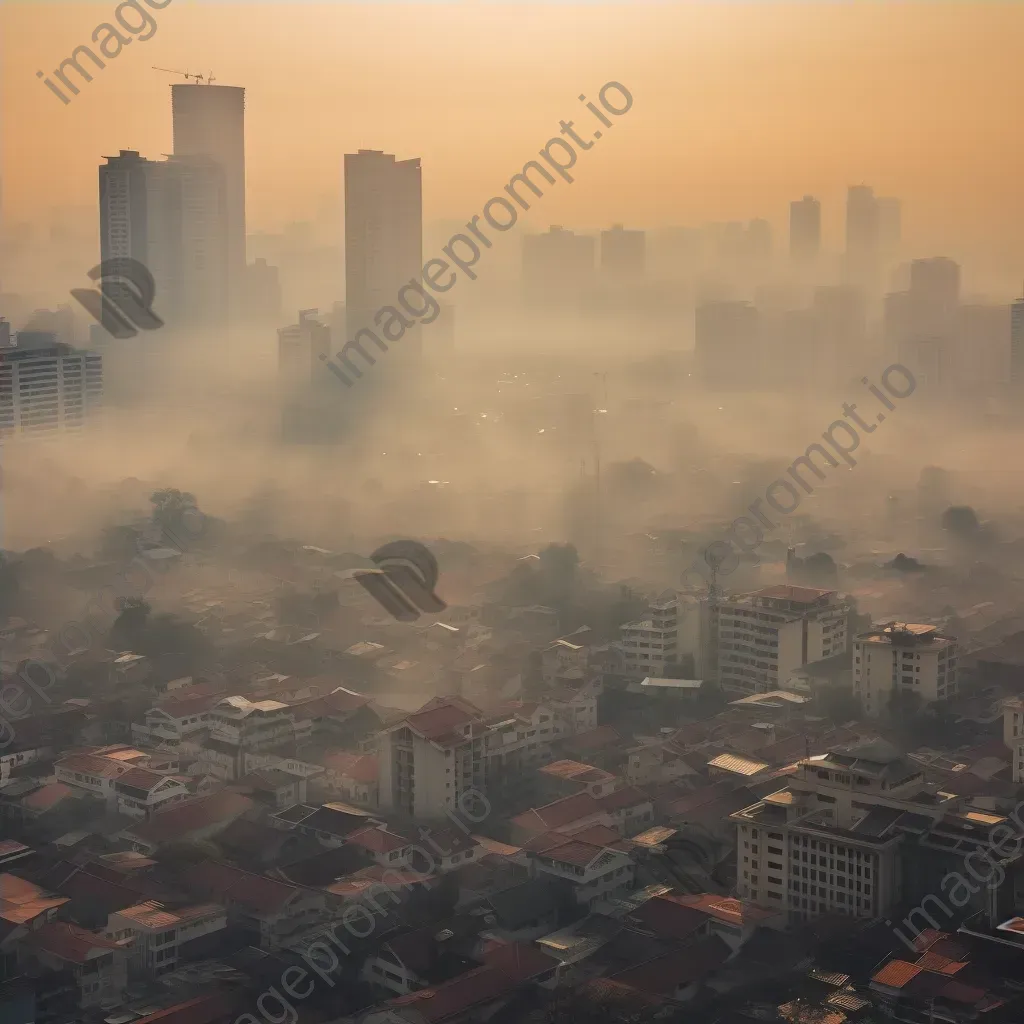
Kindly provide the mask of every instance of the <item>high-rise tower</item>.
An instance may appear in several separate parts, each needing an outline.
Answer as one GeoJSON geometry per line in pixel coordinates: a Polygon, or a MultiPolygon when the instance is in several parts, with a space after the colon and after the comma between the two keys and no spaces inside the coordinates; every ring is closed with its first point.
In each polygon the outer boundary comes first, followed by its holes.
{"type": "Polygon", "coordinates": [[[819,256],[821,241],[821,211],[820,202],[812,196],[806,195],[801,200],[790,202],[790,255],[795,262],[811,262],[819,256]]]}
{"type": "Polygon", "coordinates": [[[227,272],[230,310],[234,313],[240,309],[245,297],[246,259],[244,102],[245,90],[241,87],[188,83],[172,85],[173,148],[175,157],[204,157],[214,162],[222,169],[225,207],[224,245],[227,255],[227,272]]]}
{"type": "MultiPolygon", "coordinates": [[[[374,150],[361,150],[344,156],[346,304],[346,334],[349,339],[363,328],[379,330],[373,315],[383,306],[395,304],[398,290],[411,279],[419,280],[423,266],[421,165],[419,158],[398,161],[394,155],[374,150]]],[[[405,352],[419,348],[419,327],[407,331],[401,343],[405,352]]]]}

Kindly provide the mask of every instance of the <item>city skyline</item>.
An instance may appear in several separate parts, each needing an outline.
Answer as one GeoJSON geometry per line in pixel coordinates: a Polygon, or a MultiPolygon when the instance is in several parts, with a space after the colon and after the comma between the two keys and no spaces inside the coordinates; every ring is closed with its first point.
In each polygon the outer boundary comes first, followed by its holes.
{"type": "MultiPolygon", "coordinates": [[[[202,57],[196,54],[197,10],[168,6],[149,45],[127,50],[65,109],[33,76],[72,52],[90,18],[110,14],[97,5],[69,5],[66,22],[6,55],[3,77],[7,127],[4,173],[8,220],[87,201],[87,161],[125,147],[156,155],[171,150],[171,131],[157,112],[170,78],[150,66],[211,66],[219,82],[249,90],[249,230],[265,229],[341,206],[336,169],[343,153],[365,148],[417,153],[431,170],[423,182],[426,221],[462,216],[464,203],[506,164],[537,120],[558,103],[561,74],[606,80],[609,62],[644,100],[643,112],[620,131],[621,143],[583,187],[551,204],[550,222],[595,227],[767,217],[781,228],[790,202],[808,192],[822,201],[824,249],[838,252],[846,187],[869,181],[883,194],[901,195],[914,209],[904,234],[924,245],[963,238],[965,245],[988,238],[1010,254],[1022,245],[1008,226],[1022,203],[1012,186],[1011,159],[986,160],[994,145],[1011,145],[988,120],[966,116],[994,104],[1010,84],[1013,29],[1024,24],[1020,11],[986,6],[967,23],[960,7],[873,12],[869,9],[789,7],[747,11],[750,28],[728,32],[724,14],[707,4],[658,12],[688,36],[688,72],[669,72],[664,43],[613,46],[617,32],[629,39],[650,27],[653,11],[621,8],[587,8],[584,20],[570,10],[410,8],[407,27],[437,41],[439,60],[475,26],[503,32],[515,48],[535,47],[537,70],[530,80],[505,89],[506,63],[467,58],[489,99],[443,75],[428,92],[447,96],[445,117],[437,117],[414,82],[423,69],[415,59],[400,68],[368,67],[369,54],[354,51],[351,37],[363,35],[371,53],[385,30],[381,11],[363,6],[321,12],[320,34],[340,43],[345,57],[329,67],[319,62],[317,41],[303,71],[289,69],[287,52],[269,75],[257,70],[275,23],[284,39],[312,27],[313,13],[300,7],[285,13],[276,5],[258,5],[244,13],[248,55],[231,46],[242,7],[203,7],[202,57]],[[767,19],[785,22],[791,60],[763,69],[751,31],[755,25],[777,39],[782,29],[767,19]],[[866,88],[876,97],[903,87],[911,64],[918,81],[894,109],[877,106],[868,125],[852,115],[866,88]],[[558,75],[545,69],[544,60],[571,24],[576,42],[558,75]],[[809,76],[824,99],[799,98],[791,77],[809,76]],[[27,146],[44,158],[42,170],[29,173],[15,154],[27,146]],[[702,79],[702,102],[690,103],[687,82],[695,74],[702,79]],[[487,138],[487,146],[468,147],[457,139],[468,131],[487,138]],[[875,49],[871,63],[856,48],[868,38],[875,49]],[[928,18],[929,38],[915,43],[923,18],[928,18]],[[737,63],[749,73],[728,77],[725,69],[737,63]],[[341,103],[346,116],[335,117],[331,96],[341,103]],[[666,124],[678,124],[686,130],[666,136],[666,124]],[[957,162],[948,160],[949,143],[956,140],[957,162]],[[624,175],[636,188],[616,187],[624,175]],[[915,59],[897,63],[900,51],[915,59]],[[728,98],[728,118],[718,116],[728,98]]],[[[8,6],[0,16],[12,30],[41,17],[32,7],[8,6]]]]}

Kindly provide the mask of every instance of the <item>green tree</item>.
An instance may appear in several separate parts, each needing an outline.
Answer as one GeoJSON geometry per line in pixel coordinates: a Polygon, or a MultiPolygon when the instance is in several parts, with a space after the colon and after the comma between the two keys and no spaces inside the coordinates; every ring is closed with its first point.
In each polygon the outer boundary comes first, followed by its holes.
{"type": "Polygon", "coordinates": [[[172,546],[180,547],[195,538],[198,508],[195,495],[176,489],[161,489],[153,493],[149,498],[153,507],[152,520],[161,529],[164,542],[172,546]]]}

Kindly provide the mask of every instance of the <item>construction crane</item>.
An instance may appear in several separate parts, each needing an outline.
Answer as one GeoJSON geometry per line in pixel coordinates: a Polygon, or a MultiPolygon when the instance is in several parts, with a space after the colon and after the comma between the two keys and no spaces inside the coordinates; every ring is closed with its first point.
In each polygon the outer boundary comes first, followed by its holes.
{"type": "Polygon", "coordinates": [[[198,84],[205,80],[207,84],[212,84],[215,80],[212,71],[206,76],[199,74],[193,74],[172,69],[166,69],[154,66],[150,66],[155,70],[159,70],[168,73],[181,75],[187,79],[195,79],[198,84]]]}

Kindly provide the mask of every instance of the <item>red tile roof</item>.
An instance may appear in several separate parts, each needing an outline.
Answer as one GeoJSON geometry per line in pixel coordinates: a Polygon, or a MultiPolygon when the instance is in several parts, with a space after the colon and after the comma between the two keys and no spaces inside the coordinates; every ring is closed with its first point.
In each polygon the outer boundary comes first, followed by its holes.
{"type": "Polygon", "coordinates": [[[64,757],[55,762],[55,768],[71,772],[87,774],[104,778],[111,778],[121,775],[130,769],[130,765],[112,758],[93,754],[85,753],[81,754],[71,754],[64,757]]]}
{"type": "Polygon", "coordinates": [[[441,985],[421,990],[389,1001],[388,1006],[411,1008],[430,1024],[436,1024],[467,1012],[475,1007],[481,1007],[508,997],[523,983],[557,967],[557,962],[533,947],[522,944],[495,944],[484,953],[485,966],[466,972],[441,985]]]}
{"type": "Polygon", "coordinates": [[[412,845],[412,841],[385,829],[371,827],[348,835],[346,842],[369,851],[374,854],[391,853],[405,848],[412,845]]]}
{"type": "Polygon", "coordinates": [[[661,939],[677,941],[689,938],[707,926],[708,921],[705,915],[683,903],[677,895],[667,893],[655,897],[647,901],[639,907],[629,916],[629,920],[637,927],[661,939]]]}
{"type": "Polygon", "coordinates": [[[281,911],[295,895],[301,891],[298,887],[214,861],[206,861],[190,868],[186,876],[186,881],[193,890],[218,903],[240,905],[259,913],[273,914],[281,911]]]}
{"type": "Polygon", "coordinates": [[[241,995],[231,992],[215,992],[184,1001],[135,1020],[132,1024],[221,1024],[234,1018],[235,1012],[240,1006],[241,995]]]}
{"type": "Polygon", "coordinates": [[[21,801],[21,806],[27,810],[43,812],[51,809],[69,797],[77,797],[74,789],[62,783],[52,783],[43,786],[24,797],[21,801]]]}
{"type": "Polygon", "coordinates": [[[522,829],[539,833],[563,827],[589,817],[599,815],[602,811],[602,806],[594,797],[587,793],[579,793],[530,810],[513,818],[512,823],[522,829]]]}
{"type": "Polygon", "coordinates": [[[158,844],[185,838],[194,833],[222,822],[225,826],[255,806],[251,799],[241,794],[227,790],[222,791],[177,804],[126,830],[125,834],[139,839],[147,843],[158,844]]]}
{"type": "Polygon", "coordinates": [[[651,802],[650,796],[637,787],[628,786],[617,790],[605,796],[596,799],[602,809],[610,812],[638,806],[642,804],[651,802]]]}
{"type": "Polygon", "coordinates": [[[512,943],[494,942],[484,951],[482,958],[486,966],[498,969],[518,981],[525,981],[539,976],[557,967],[558,961],[531,944],[511,942],[512,943]]]}
{"type": "Polygon", "coordinates": [[[775,912],[749,903],[744,903],[734,897],[726,897],[708,893],[691,895],[681,894],[677,898],[681,904],[728,924],[754,924],[776,916],[775,912]]]}
{"type": "Polygon", "coordinates": [[[916,960],[917,965],[927,970],[949,975],[954,975],[968,965],[963,961],[954,961],[936,952],[928,951],[916,960]]]}
{"type": "Polygon", "coordinates": [[[560,863],[570,864],[582,868],[586,868],[604,852],[604,848],[580,841],[570,841],[557,844],[540,851],[542,856],[560,863]]]}
{"type": "Polygon", "coordinates": [[[922,972],[922,968],[916,965],[899,959],[890,961],[871,978],[872,983],[894,989],[902,989],[922,972]]]}
{"type": "Polygon", "coordinates": [[[13,874],[0,874],[0,919],[14,925],[21,925],[31,921],[41,914],[70,902],[67,897],[49,894],[36,885],[13,874]]]}
{"type": "Polygon", "coordinates": [[[120,943],[67,922],[51,922],[34,931],[25,942],[30,945],[68,962],[79,964],[84,964],[95,951],[122,949],[120,943]]]}
{"type": "Polygon", "coordinates": [[[427,988],[390,1000],[387,1005],[411,1008],[429,1024],[436,1024],[466,1012],[475,1007],[482,1006],[510,996],[519,987],[519,982],[495,968],[484,966],[464,973],[437,987],[427,988]]]}
{"type": "Polygon", "coordinates": [[[589,784],[609,781],[614,778],[612,774],[581,762],[566,759],[553,762],[538,769],[541,774],[554,778],[585,785],[589,784]]]}
{"type": "Polygon", "coordinates": [[[404,720],[404,724],[426,738],[432,740],[437,740],[451,735],[456,729],[471,723],[479,722],[481,716],[479,711],[466,702],[458,698],[448,698],[443,700],[436,698],[419,711],[409,716],[404,720]]]}
{"type": "Polygon", "coordinates": [[[130,786],[149,793],[169,777],[145,768],[132,768],[117,779],[116,786],[130,786]]]}
{"type": "Polygon", "coordinates": [[[599,846],[612,848],[628,852],[632,847],[625,841],[615,829],[602,824],[593,824],[577,830],[566,829],[560,836],[564,839],[569,838],[599,846]]]}

